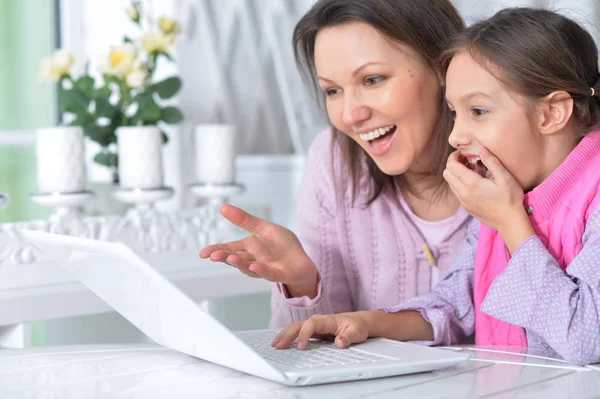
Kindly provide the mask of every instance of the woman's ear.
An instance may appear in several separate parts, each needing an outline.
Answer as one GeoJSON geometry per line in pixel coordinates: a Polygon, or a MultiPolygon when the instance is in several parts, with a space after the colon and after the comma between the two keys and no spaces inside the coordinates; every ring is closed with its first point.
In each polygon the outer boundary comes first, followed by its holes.
{"type": "Polygon", "coordinates": [[[573,99],[571,95],[565,91],[555,91],[540,100],[538,107],[538,130],[543,134],[550,135],[561,131],[569,122],[573,113],[573,99]]]}

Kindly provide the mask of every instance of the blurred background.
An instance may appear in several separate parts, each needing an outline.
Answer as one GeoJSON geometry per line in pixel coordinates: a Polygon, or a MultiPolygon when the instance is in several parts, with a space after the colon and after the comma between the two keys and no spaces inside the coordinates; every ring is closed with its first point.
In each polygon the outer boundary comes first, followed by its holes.
{"type": "MultiPolygon", "coordinates": [[[[233,124],[237,132],[237,181],[247,186],[245,192],[232,201],[260,216],[293,229],[296,190],[302,171],[304,155],[311,141],[327,124],[323,111],[319,109],[296,70],[291,45],[291,33],[297,20],[313,4],[312,0],[149,0],[140,2],[151,15],[165,15],[178,21],[181,32],[172,56],[174,61],[162,60],[157,64],[156,77],[165,77],[178,73],[184,85],[174,101],[184,115],[182,123],[164,128],[170,139],[164,148],[165,184],[175,188],[175,196],[159,205],[161,209],[174,210],[194,207],[197,200],[184,189],[196,180],[193,126],[203,123],[233,124]]],[[[80,69],[93,69],[110,47],[122,42],[124,35],[136,36],[136,29],[128,13],[130,2],[126,0],[0,0],[0,191],[9,193],[12,199],[9,205],[0,211],[0,223],[48,218],[51,210],[34,204],[28,197],[36,188],[35,129],[54,125],[61,121],[56,85],[38,81],[40,60],[59,48],[64,48],[73,54],[80,69]]],[[[34,323],[34,345],[87,342],[119,342],[143,339],[138,331],[115,314],[106,314],[34,323]]],[[[583,23],[596,39],[600,39],[600,0],[454,0],[455,4],[467,22],[471,23],[508,6],[546,6],[564,13],[583,23]]],[[[216,301],[211,305],[224,323],[235,329],[265,328],[269,317],[269,301],[267,293],[248,297],[216,301]]],[[[86,162],[88,185],[98,192],[110,186],[109,172],[88,158],[86,162]]],[[[91,207],[98,212],[118,212],[109,198],[100,196],[91,207]]],[[[97,144],[88,140],[85,145],[93,151],[97,144]]]]}

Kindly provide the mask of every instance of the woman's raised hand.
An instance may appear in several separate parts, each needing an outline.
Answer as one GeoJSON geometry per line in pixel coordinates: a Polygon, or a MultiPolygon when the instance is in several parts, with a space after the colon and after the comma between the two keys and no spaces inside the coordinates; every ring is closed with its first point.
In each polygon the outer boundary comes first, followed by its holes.
{"type": "Polygon", "coordinates": [[[210,245],[201,250],[200,258],[208,258],[212,261],[225,263],[235,267],[246,275],[257,278],[263,278],[270,281],[285,284],[289,294],[293,297],[307,296],[313,299],[317,294],[318,273],[315,265],[305,252],[300,242],[295,234],[285,227],[269,222],[254,216],[241,209],[231,205],[223,205],[220,210],[221,214],[232,223],[249,232],[250,235],[240,240],[210,245]]]}

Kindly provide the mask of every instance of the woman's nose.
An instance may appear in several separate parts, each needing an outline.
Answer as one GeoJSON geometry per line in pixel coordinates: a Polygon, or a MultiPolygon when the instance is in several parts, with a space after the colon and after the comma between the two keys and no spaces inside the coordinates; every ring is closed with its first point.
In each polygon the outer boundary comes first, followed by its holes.
{"type": "Polygon", "coordinates": [[[351,97],[346,99],[344,106],[343,114],[342,119],[344,124],[350,126],[354,126],[359,124],[369,119],[371,115],[371,111],[369,107],[364,104],[359,98],[351,97]]]}

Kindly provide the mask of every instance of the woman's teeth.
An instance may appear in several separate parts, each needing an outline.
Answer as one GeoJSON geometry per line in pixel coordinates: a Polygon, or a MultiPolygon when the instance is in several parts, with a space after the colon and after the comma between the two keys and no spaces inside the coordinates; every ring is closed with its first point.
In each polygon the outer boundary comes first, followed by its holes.
{"type": "Polygon", "coordinates": [[[394,125],[390,125],[385,127],[379,128],[367,133],[361,134],[360,135],[361,140],[367,142],[375,139],[385,135],[386,134],[396,126],[394,125]]]}
{"type": "Polygon", "coordinates": [[[474,165],[481,160],[479,157],[475,157],[473,158],[469,158],[468,161],[469,163],[474,165]]]}

